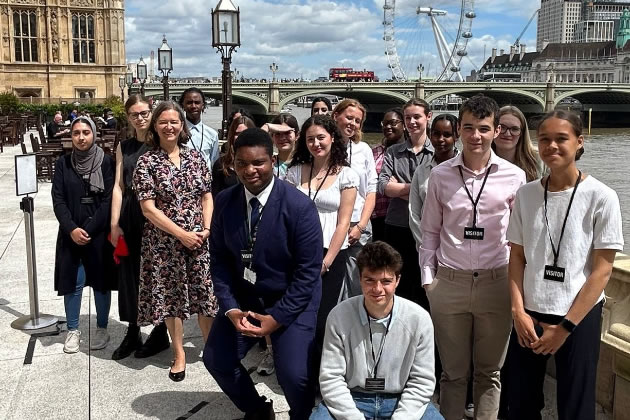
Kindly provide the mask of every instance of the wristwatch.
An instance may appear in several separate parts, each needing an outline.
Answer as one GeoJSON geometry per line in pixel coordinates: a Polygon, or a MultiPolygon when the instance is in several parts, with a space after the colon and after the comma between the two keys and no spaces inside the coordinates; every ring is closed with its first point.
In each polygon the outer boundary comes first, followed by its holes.
{"type": "Polygon", "coordinates": [[[564,318],[560,321],[559,325],[563,327],[564,329],[570,333],[571,333],[575,330],[576,326],[573,322],[565,318],[564,318]]]}

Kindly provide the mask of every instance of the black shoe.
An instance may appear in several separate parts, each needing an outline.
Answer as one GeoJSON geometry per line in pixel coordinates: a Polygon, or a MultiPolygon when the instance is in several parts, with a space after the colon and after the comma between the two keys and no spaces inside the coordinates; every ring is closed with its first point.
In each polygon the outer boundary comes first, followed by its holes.
{"type": "Polygon", "coordinates": [[[113,352],[112,356],[112,360],[120,360],[125,358],[132,354],[136,350],[142,346],[142,339],[139,326],[129,326],[125,336],[119,347],[113,352]]]}
{"type": "MultiPolygon", "coordinates": [[[[246,413],[244,419],[245,420],[275,420],[275,413],[273,407],[273,400],[264,401],[258,410],[246,413]]],[[[265,396],[262,398],[266,400],[265,396]]]]}
{"type": "Polygon", "coordinates": [[[170,346],[166,325],[163,323],[158,325],[154,328],[145,342],[141,347],[136,350],[134,356],[137,358],[145,358],[153,356],[169,348],[170,346]]]}
{"type": "MultiPolygon", "coordinates": [[[[172,381],[177,382],[183,381],[185,378],[185,368],[183,371],[179,372],[176,373],[172,372],[172,366],[171,369],[169,371],[169,377],[172,381]]],[[[175,361],[173,359],[173,363],[172,361],[171,366],[173,365],[175,361]]]]}

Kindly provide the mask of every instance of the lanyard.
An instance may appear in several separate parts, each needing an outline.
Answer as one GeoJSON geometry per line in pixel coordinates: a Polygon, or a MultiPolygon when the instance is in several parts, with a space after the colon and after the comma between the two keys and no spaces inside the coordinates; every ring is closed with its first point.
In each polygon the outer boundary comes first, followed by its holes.
{"type": "Polygon", "coordinates": [[[560,246],[565,231],[566,225],[573,200],[575,196],[579,184],[581,180],[582,172],[578,170],[578,177],[575,184],[574,189],[571,196],[565,216],[560,235],[558,242],[557,249],[555,246],[552,238],[547,215],[547,205],[548,187],[550,178],[550,174],[545,182],[544,197],[544,210],[545,222],[553,253],[554,257],[553,265],[556,266],[559,258],[560,246]]]}
{"type": "Polygon", "coordinates": [[[350,167],[352,163],[352,143],[353,143],[352,139],[349,139],[349,163],[350,167]]]}
{"type": "Polygon", "coordinates": [[[201,142],[199,148],[196,147],[195,143],[191,141],[192,144],[194,149],[203,154],[202,149],[203,151],[204,138],[204,134],[203,123],[201,123],[201,130],[200,130],[202,135],[201,142]]]}
{"type": "Polygon", "coordinates": [[[464,185],[465,190],[470,200],[473,205],[473,227],[476,227],[477,217],[477,207],[484,188],[490,172],[490,167],[488,167],[480,189],[476,199],[473,199],[471,192],[469,191],[467,187],[463,176],[463,172],[460,165],[458,166],[459,172],[464,185]]]}
{"type": "Polygon", "coordinates": [[[276,169],[277,167],[276,177],[279,178],[280,176],[280,168],[281,166],[279,157],[277,157],[276,162],[276,169]]]}
{"type": "Polygon", "coordinates": [[[363,306],[368,320],[368,325],[370,336],[371,352],[374,363],[374,367],[372,372],[370,376],[376,378],[378,368],[384,348],[386,337],[389,331],[393,316],[393,312],[395,300],[392,305],[392,310],[390,313],[390,317],[387,324],[385,333],[381,341],[380,347],[377,354],[378,356],[377,358],[374,352],[373,341],[373,336],[371,328],[371,322],[369,313],[368,313],[364,302],[363,306]]]}
{"type": "MultiPolygon", "coordinates": [[[[313,203],[314,202],[318,194],[325,182],[333,166],[329,166],[324,177],[322,181],[317,188],[315,192],[315,194],[312,198],[313,203]]],[[[311,198],[311,185],[313,174],[313,163],[311,163],[309,179],[309,198],[311,198]]]]}

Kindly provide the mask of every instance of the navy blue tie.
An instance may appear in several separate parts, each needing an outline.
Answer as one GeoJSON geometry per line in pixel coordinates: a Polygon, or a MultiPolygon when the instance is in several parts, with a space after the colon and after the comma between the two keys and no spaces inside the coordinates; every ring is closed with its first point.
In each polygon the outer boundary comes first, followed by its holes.
{"type": "Polygon", "coordinates": [[[249,202],[251,207],[250,226],[250,235],[253,236],[257,225],[260,219],[260,202],[256,197],[252,197],[249,202]]]}

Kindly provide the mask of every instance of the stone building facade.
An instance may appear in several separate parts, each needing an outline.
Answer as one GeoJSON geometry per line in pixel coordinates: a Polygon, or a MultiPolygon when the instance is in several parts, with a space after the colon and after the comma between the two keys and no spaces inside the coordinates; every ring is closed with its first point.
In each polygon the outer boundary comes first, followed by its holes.
{"type": "Polygon", "coordinates": [[[103,98],[119,94],[119,77],[124,75],[126,69],[125,58],[124,0],[0,0],[0,91],[10,91],[21,97],[47,98],[67,100],[87,98],[103,98]]]}

